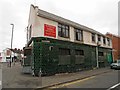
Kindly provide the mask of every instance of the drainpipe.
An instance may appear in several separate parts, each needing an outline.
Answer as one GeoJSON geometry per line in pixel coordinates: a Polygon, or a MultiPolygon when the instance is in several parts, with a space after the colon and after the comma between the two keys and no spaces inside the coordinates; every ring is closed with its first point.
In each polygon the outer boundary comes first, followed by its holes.
{"type": "Polygon", "coordinates": [[[98,56],[98,44],[96,47],[96,58],[97,64],[97,68],[99,68],[98,56]]]}

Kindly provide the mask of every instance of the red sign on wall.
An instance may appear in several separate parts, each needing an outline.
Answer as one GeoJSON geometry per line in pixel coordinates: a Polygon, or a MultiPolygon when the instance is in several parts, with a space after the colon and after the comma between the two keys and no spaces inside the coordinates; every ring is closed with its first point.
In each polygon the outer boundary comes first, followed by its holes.
{"type": "Polygon", "coordinates": [[[51,25],[45,24],[44,25],[44,36],[48,36],[53,37],[55,38],[56,36],[56,27],[51,25]]]}

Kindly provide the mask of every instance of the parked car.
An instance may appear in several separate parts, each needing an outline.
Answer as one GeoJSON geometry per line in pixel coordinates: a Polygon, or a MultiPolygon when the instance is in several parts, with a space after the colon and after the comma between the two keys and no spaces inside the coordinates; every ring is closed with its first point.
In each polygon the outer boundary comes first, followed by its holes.
{"type": "Polygon", "coordinates": [[[116,60],[116,62],[114,62],[110,65],[111,69],[120,69],[120,60],[116,60]]]}

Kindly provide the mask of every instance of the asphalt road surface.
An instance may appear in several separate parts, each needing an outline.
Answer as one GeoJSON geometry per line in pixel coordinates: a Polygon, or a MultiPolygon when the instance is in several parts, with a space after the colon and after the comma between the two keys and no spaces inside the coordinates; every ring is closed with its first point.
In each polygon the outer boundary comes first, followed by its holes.
{"type": "Polygon", "coordinates": [[[76,81],[63,84],[60,85],[55,87],[50,87],[53,88],[102,88],[106,90],[112,90],[112,88],[115,88],[115,90],[120,90],[120,78],[118,78],[120,71],[118,70],[113,70],[112,72],[104,73],[100,75],[94,76],[89,77],[81,80],[76,81]]]}

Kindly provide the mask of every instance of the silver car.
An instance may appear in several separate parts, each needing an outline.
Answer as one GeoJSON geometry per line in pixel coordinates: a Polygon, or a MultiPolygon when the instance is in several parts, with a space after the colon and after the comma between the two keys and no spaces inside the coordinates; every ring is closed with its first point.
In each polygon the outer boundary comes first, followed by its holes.
{"type": "Polygon", "coordinates": [[[117,60],[117,61],[113,63],[110,65],[111,69],[120,69],[120,60],[117,60]]]}

